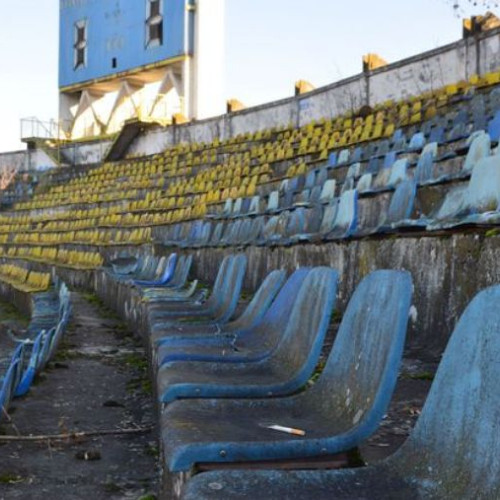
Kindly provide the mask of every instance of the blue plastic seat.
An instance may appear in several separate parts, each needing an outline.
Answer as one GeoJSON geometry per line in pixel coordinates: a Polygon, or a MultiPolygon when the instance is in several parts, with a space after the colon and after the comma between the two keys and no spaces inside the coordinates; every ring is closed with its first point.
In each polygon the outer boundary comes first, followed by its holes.
{"type": "Polygon", "coordinates": [[[173,362],[162,365],[157,376],[157,383],[159,399],[162,403],[169,403],[177,399],[219,397],[262,397],[289,394],[301,387],[311,375],[317,363],[333,310],[336,296],[338,273],[330,268],[314,268],[306,277],[291,311],[284,319],[283,324],[278,327],[283,333],[278,344],[270,355],[258,361],[234,363],[173,362]]]}
{"type": "Polygon", "coordinates": [[[134,280],[134,284],[138,286],[152,287],[159,286],[165,286],[171,281],[174,276],[176,266],[178,257],[176,253],[172,253],[169,257],[162,275],[159,280],[154,280],[150,281],[144,280],[134,280]]]}
{"type": "MultiPolygon", "coordinates": [[[[158,339],[153,347],[158,366],[171,361],[204,361],[227,362],[249,359],[249,353],[240,348],[248,336],[255,338],[259,336],[261,329],[268,326],[264,320],[265,315],[270,314],[270,307],[286,279],[286,271],[275,271],[271,272],[262,283],[243,313],[236,319],[224,325],[212,323],[201,325],[177,325],[171,328],[169,336],[158,339]]],[[[259,347],[261,353],[270,340],[270,338],[261,339],[259,347]]],[[[266,336],[271,337],[278,332],[268,331],[266,336]]],[[[288,286],[287,290],[290,294],[295,291],[288,286]]],[[[288,300],[293,303],[289,294],[288,300]]],[[[297,280],[293,280],[294,284],[297,285],[297,280]]]]}
{"type": "Polygon", "coordinates": [[[274,191],[269,194],[267,207],[266,212],[271,214],[279,210],[280,204],[280,195],[279,191],[274,191]]]}
{"type": "Polygon", "coordinates": [[[431,129],[428,142],[434,142],[440,144],[444,142],[445,138],[445,131],[443,127],[441,126],[437,126],[431,129]]]}
{"type": "Polygon", "coordinates": [[[422,152],[418,160],[415,172],[415,179],[418,184],[423,184],[432,180],[434,176],[434,155],[430,152],[422,152]]]}
{"type": "Polygon", "coordinates": [[[246,245],[251,245],[256,243],[260,239],[264,226],[264,217],[257,217],[252,220],[247,232],[242,238],[241,244],[245,246],[246,245]]]}
{"type": "Polygon", "coordinates": [[[376,175],[379,171],[381,163],[380,158],[372,156],[369,160],[368,163],[367,167],[363,174],[369,174],[376,175]]]}
{"type": "Polygon", "coordinates": [[[335,222],[339,207],[339,200],[335,199],[323,208],[322,212],[311,213],[311,215],[315,215],[317,213],[320,217],[315,221],[308,219],[305,226],[304,233],[300,235],[293,236],[291,241],[316,241],[320,239],[331,231],[335,222]]]}
{"type": "MultiPolygon", "coordinates": [[[[323,210],[322,206],[313,206],[315,207],[308,208],[305,213],[305,225],[302,233],[296,234],[290,237],[290,243],[297,243],[303,241],[309,241],[320,232],[321,225],[324,217],[324,213],[327,209],[323,210]]],[[[330,208],[330,218],[334,218],[338,207],[338,202],[334,200],[329,204],[330,208]]]]}
{"type": "Polygon", "coordinates": [[[500,286],[494,286],[479,293],[464,311],[447,346],[421,414],[411,435],[396,454],[382,462],[365,468],[330,471],[225,471],[205,473],[196,476],[189,482],[182,498],[186,500],[262,499],[292,498],[298,500],[325,499],[358,500],[371,498],[418,499],[477,499],[486,500],[500,498],[500,447],[498,441],[498,410],[500,406],[500,392],[497,387],[500,376],[500,308],[500,286]]]}
{"type": "Polygon", "coordinates": [[[312,189],[316,184],[316,171],[314,170],[310,170],[306,176],[305,182],[304,189],[312,189]]]}
{"type": "Polygon", "coordinates": [[[491,140],[488,134],[484,132],[480,131],[474,134],[473,135],[467,155],[462,168],[462,172],[467,173],[471,173],[476,163],[480,160],[490,155],[491,147],[491,140]]]}
{"type": "Polygon", "coordinates": [[[329,168],[333,168],[337,167],[337,152],[333,152],[329,154],[328,159],[327,167],[329,168]]]}
{"type": "Polygon", "coordinates": [[[351,156],[350,160],[352,163],[361,162],[364,158],[363,159],[364,153],[363,148],[358,146],[358,147],[355,148],[351,156]]]}
{"type": "Polygon", "coordinates": [[[399,183],[391,199],[383,225],[376,231],[382,232],[412,224],[413,221],[409,221],[414,210],[417,187],[415,180],[409,179],[399,183]]]}
{"type": "Polygon", "coordinates": [[[218,246],[221,240],[224,230],[225,226],[225,222],[218,222],[215,227],[209,241],[207,245],[211,247],[218,246]]]}
{"type": "Polygon", "coordinates": [[[499,141],[500,135],[500,111],[497,111],[494,116],[490,121],[488,124],[488,133],[492,141],[496,143],[499,141]]]}
{"type": "Polygon", "coordinates": [[[337,166],[341,166],[347,164],[349,161],[350,156],[350,152],[349,149],[344,149],[340,151],[338,157],[337,166]]]}
{"type": "Polygon", "coordinates": [[[336,215],[332,226],[329,232],[325,235],[323,239],[328,240],[347,238],[354,234],[357,226],[357,219],[358,207],[357,209],[358,194],[357,190],[351,190],[343,193],[340,198],[336,215]]]}
{"type": "Polygon", "coordinates": [[[279,216],[275,215],[269,218],[264,225],[259,239],[254,243],[257,245],[264,245],[268,243],[272,238],[276,231],[278,224],[279,220],[279,216]]]}
{"type": "Polygon", "coordinates": [[[336,194],[336,180],[332,179],[328,179],[330,180],[326,180],[321,189],[320,194],[318,201],[323,204],[327,204],[332,202],[335,198],[336,194]]]}
{"type": "Polygon", "coordinates": [[[429,224],[429,229],[438,229],[454,227],[460,225],[488,223],[498,223],[500,219],[498,209],[500,202],[500,155],[483,158],[475,163],[468,185],[458,187],[448,192],[440,208],[433,217],[434,221],[429,224]]]}
{"type": "Polygon", "coordinates": [[[280,240],[280,244],[288,245],[293,242],[292,238],[297,235],[304,233],[306,225],[306,221],[307,209],[303,207],[298,207],[295,211],[291,213],[284,231],[280,240]]]}
{"type": "Polygon", "coordinates": [[[413,135],[407,148],[407,151],[412,152],[418,151],[422,150],[426,143],[425,133],[419,132],[413,135]]]}
{"type": "Polygon", "coordinates": [[[388,406],[396,382],[403,349],[411,299],[412,282],[409,273],[398,271],[375,271],[359,284],[348,305],[326,365],[318,380],[313,386],[294,396],[253,400],[231,399],[178,401],[168,406],[163,412],[161,418],[164,459],[170,472],[175,473],[189,470],[197,463],[229,463],[327,456],[351,449],[370,436],[377,428],[388,406]],[[305,435],[301,436],[278,432],[269,428],[272,424],[303,430],[305,435]]]}
{"type": "Polygon", "coordinates": [[[258,215],[261,213],[260,204],[260,196],[257,195],[251,198],[248,214],[250,216],[254,215],[258,215]]]}

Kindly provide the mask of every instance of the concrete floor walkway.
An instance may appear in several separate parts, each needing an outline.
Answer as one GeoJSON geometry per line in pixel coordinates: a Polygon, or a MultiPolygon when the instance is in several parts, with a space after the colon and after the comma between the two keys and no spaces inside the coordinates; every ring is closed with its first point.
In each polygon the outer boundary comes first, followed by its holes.
{"type": "Polygon", "coordinates": [[[83,499],[154,498],[158,481],[156,424],[150,385],[144,352],[113,313],[103,308],[93,296],[73,293],[73,314],[68,332],[56,358],[41,376],[26,398],[15,400],[9,411],[11,423],[4,418],[0,424],[0,499],[83,499]],[[26,436],[144,428],[145,432],[121,435],[106,435],[58,441],[51,440],[2,442],[1,435],[26,436]]]}

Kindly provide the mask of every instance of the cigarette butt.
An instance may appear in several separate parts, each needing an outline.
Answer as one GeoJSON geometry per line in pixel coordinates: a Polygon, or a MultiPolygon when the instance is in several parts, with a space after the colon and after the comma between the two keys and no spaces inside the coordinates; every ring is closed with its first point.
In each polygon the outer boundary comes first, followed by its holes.
{"type": "Polygon", "coordinates": [[[305,436],[306,432],[304,430],[276,425],[270,425],[272,426],[268,426],[268,428],[274,430],[294,435],[301,436],[305,436]]]}

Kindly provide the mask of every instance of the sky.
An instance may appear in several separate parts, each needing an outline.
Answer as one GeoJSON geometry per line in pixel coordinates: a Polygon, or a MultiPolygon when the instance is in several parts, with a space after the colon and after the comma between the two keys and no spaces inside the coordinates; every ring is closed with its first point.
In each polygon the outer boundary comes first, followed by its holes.
{"type": "MultiPolygon", "coordinates": [[[[248,106],[292,96],[295,81],[303,78],[318,87],[360,73],[362,56],[374,51],[390,63],[459,39],[462,34],[461,17],[484,13],[485,8],[480,5],[473,7],[464,0],[465,7],[458,17],[452,6],[453,0],[349,0],[226,0],[226,29],[225,86],[227,98],[237,98],[248,106]]],[[[0,0],[0,152],[25,149],[19,139],[21,118],[35,116],[45,121],[58,116],[58,0],[0,0]]],[[[492,11],[500,16],[500,9],[496,8],[492,11]]]]}

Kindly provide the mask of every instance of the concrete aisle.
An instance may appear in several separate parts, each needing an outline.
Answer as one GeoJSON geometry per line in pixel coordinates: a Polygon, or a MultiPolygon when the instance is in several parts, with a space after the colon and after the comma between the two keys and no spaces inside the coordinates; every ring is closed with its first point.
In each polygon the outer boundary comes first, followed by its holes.
{"type": "Polygon", "coordinates": [[[101,436],[78,440],[0,443],[0,499],[77,499],[152,498],[157,489],[157,440],[154,409],[143,351],[112,312],[106,310],[91,296],[73,293],[73,314],[67,334],[55,360],[41,376],[26,398],[14,400],[10,412],[11,423],[4,418],[0,424],[0,434],[24,436],[153,427],[151,431],[140,434],[101,436]]]}

